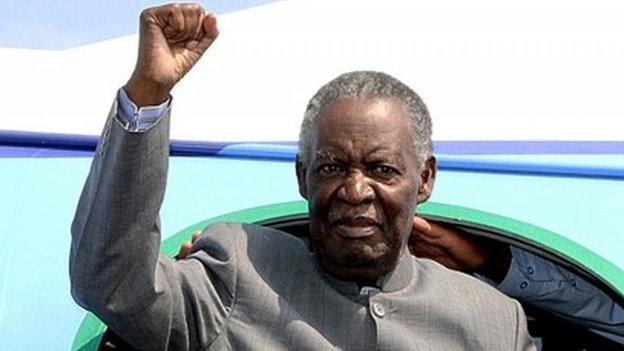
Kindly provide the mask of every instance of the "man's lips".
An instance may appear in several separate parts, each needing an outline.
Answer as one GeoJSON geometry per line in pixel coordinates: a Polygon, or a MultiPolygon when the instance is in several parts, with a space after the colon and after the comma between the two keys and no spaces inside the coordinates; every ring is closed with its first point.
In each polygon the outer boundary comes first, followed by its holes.
{"type": "Polygon", "coordinates": [[[331,222],[332,226],[336,229],[337,234],[348,239],[359,239],[371,236],[378,232],[380,228],[379,222],[367,217],[355,217],[353,218],[341,218],[331,222]]]}

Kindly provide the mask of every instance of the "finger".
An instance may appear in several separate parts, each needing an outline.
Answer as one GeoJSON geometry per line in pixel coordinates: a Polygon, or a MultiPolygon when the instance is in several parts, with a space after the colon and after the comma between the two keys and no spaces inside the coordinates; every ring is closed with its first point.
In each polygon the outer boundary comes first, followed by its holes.
{"type": "Polygon", "coordinates": [[[434,237],[427,234],[423,234],[421,235],[412,235],[415,237],[411,240],[416,244],[417,243],[424,243],[430,245],[443,246],[443,244],[439,237],[434,237]]]}
{"type": "Polygon", "coordinates": [[[187,257],[192,247],[192,243],[187,241],[183,243],[182,244],[178,253],[175,257],[175,258],[179,260],[184,259],[187,257]]]}
{"type": "Polygon", "coordinates": [[[182,11],[184,15],[185,21],[185,26],[183,35],[183,39],[189,41],[187,40],[192,40],[197,30],[197,27],[201,26],[199,15],[201,13],[199,5],[195,4],[186,4],[182,6],[182,11]]]}
{"type": "Polygon", "coordinates": [[[171,23],[172,21],[172,12],[175,5],[164,5],[145,9],[141,12],[140,19],[140,23],[141,31],[152,29],[162,32],[165,38],[168,39],[174,37],[177,33],[171,23]]]}
{"type": "Polygon", "coordinates": [[[415,243],[410,246],[410,251],[413,255],[419,257],[432,258],[443,256],[447,256],[448,254],[446,250],[440,247],[433,245],[429,245],[423,242],[415,243]]]}
{"type": "Polygon", "coordinates": [[[205,15],[202,23],[204,32],[207,37],[213,40],[218,36],[219,32],[217,26],[217,17],[216,13],[212,12],[209,13],[205,15]]]}
{"type": "Polygon", "coordinates": [[[201,230],[197,230],[197,231],[193,233],[191,239],[191,243],[195,243],[199,237],[200,237],[202,232],[201,230]]]}
{"type": "Polygon", "coordinates": [[[429,245],[425,243],[421,242],[414,245],[410,246],[410,253],[415,256],[421,258],[425,258],[433,260],[443,265],[448,268],[453,269],[459,269],[460,267],[453,257],[448,251],[443,248],[433,245],[429,245]]]}
{"type": "Polygon", "coordinates": [[[434,238],[442,239],[448,242],[455,240],[457,238],[462,236],[458,229],[452,226],[443,225],[439,223],[434,222],[430,222],[431,229],[428,236],[434,238]]]}
{"type": "Polygon", "coordinates": [[[196,46],[195,51],[201,54],[207,50],[214,41],[218,37],[219,33],[217,26],[217,19],[215,13],[208,13],[203,19],[202,23],[203,31],[203,36],[199,41],[196,46]]]}
{"type": "Polygon", "coordinates": [[[193,37],[193,40],[198,41],[202,38],[204,34],[203,23],[206,14],[205,10],[201,7],[200,6],[200,10],[197,14],[197,25],[196,30],[193,37]]]}
{"type": "Polygon", "coordinates": [[[428,220],[418,216],[414,216],[413,225],[413,230],[423,234],[427,234],[431,237],[440,237],[448,235],[461,236],[460,231],[453,226],[441,224],[441,223],[432,220],[428,220]]]}
{"type": "Polygon", "coordinates": [[[196,48],[198,43],[202,38],[204,34],[203,27],[203,20],[205,15],[202,7],[200,10],[193,14],[193,31],[189,34],[189,38],[186,43],[186,49],[192,50],[196,48]]]}
{"type": "Polygon", "coordinates": [[[182,39],[184,35],[185,27],[185,17],[182,10],[179,5],[174,5],[170,7],[169,17],[167,21],[167,26],[163,32],[167,39],[174,41],[178,41],[182,39]]]}
{"type": "Polygon", "coordinates": [[[413,230],[418,232],[421,233],[426,233],[430,231],[431,231],[431,226],[429,222],[423,218],[418,216],[414,216],[413,223],[413,230]]]}
{"type": "Polygon", "coordinates": [[[441,245],[434,239],[428,237],[424,235],[418,235],[413,232],[408,241],[408,247],[411,253],[416,256],[421,257],[425,257],[430,258],[441,255],[446,252],[446,248],[441,245]]]}

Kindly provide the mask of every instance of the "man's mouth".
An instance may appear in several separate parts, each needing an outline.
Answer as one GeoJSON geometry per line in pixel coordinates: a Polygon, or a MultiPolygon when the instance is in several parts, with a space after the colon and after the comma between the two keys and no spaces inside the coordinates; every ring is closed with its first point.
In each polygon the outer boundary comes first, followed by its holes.
{"type": "Polygon", "coordinates": [[[380,224],[375,220],[367,217],[360,216],[356,217],[346,217],[340,218],[331,222],[333,228],[335,228],[337,234],[348,239],[362,239],[376,234],[380,229],[380,224]]]}

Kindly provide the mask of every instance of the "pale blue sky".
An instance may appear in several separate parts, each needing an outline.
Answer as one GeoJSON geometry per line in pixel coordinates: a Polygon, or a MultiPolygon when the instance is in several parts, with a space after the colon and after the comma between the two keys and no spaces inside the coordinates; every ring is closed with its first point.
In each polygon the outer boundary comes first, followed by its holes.
{"type": "MultiPolygon", "coordinates": [[[[51,49],[60,50],[134,33],[137,26],[137,16],[143,8],[155,4],[160,4],[164,1],[144,0],[33,0],[0,0],[0,47],[9,47],[51,49]]],[[[197,0],[207,9],[221,13],[234,11],[271,2],[277,0],[215,0],[211,1],[197,0]]]]}

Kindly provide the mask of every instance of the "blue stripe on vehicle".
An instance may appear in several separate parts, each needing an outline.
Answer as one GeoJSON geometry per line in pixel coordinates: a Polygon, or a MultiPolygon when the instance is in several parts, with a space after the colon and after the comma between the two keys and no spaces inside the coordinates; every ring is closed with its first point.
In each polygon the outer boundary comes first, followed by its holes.
{"type": "MultiPolygon", "coordinates": [[[[542,146],[537,141],[523,142],[518,141],[506,142],[452,142],[436,142],[439,170],[537,175],[542,176],[559,176],[604,179],[624,179],[624,166],[554,164],[547,162],[537,162],[533,160],[508,160],[465,157],[469,155],[538,155],[563,153],[573,155],[572,151],[581,151],[575,154],[594,154],[615,155],[624,154],[621,142],[543,142],[542,146]],[[530,152],[522,152],[521,145],[526,145],[530,152]]],[[[96,147],[98,137],[88,136],[1,131],[0,136],[0,157],[72,157],[89,156],[96,147]]],[[[261,159],[292,162],[297,152],[296,142],[266,143],[235,143],[221,142],[179,141],[173,140],[171,144],[171,156],[206,156],[261,159]]]]}
{"type": "Polygon", "coordinates": [[[58,149],[34,147],[8,146],[0,146],[0,158],[37,158],[60,157],[92,157],[93,151],[72,150],[64,149],[58,149]]]}
{"type": "Polygon", "coordinates": [[[499,173],[542,176],[561,176],[568,177],[601,179],[624,180],[624,167],[620,167],[616,166],[612,167],[607,166],[552,164],[542,162],[510,160],[511,161],[497,160],[491,160],[468,158],[463,158],[460,156],[442,155],[438,155],[438,168],[442,170],[476,172],[499,173]]]}
{"type": "MultiPolygon", "coordinates": [[[[541,162],[510,160],[511,161],[467,158],[440,154],[437,157],[439,170],[524,175],[547,176],[556,176],[599,179],[624,180],[624,167],[609,167],[601,166],[548,164],[541,162]]],[[[296,153],[296,147],[280,145],[278,148],[270,144],[268,148],[250,150],[243,145],[239,145],[224,152],[216,152],[204,148],[199,154],[193,148],[191,152],[172,149],[172,156],[205,156],[250,159],[262,159],[276,161],[292,162],[296,153]]],[[[75,150],[0,146],[0,158],[35,158],[58,157],[91,157],[94,152],[75,150]]]]}
{"type": "Polygon", "coordinates": [[[240,144],[234,144],[224,147],[218,154],[219,156],[242,157],[248,157],[252,155],[260,158],[273,159],[280,159],[293,161],[298,151],[297,143],[287,144],[273,144],[251,143],[242,143],[240,144]]]}
{"type": "MultiPolygon", "coordinates": [[[[438,141],[434,143],[436,154],[474,155],[498,155],[564,154],[577,155],[581,154],[624,155],[624,142],[620,141],[438,141]]],[[[260,153],[270,155],[275,152],[279,155],[287,150],[296,150],[296,142],[292,141],[276,142],[255,142],[251,143],[237,142],[220,142],[175,140],[171,142],[172,155],[203,156],[221,154],[225,156],[230,152],[234,155],[260,153]],[[278,146],[288,146],[289,149],[283,149],[278,146]]],[[[59,149],[93,151],[97,144],[98,136],[59,134],[18,131],[0,131],[0,145],[8,146],[37,147],[59,149]]]]}
{"type": "Polygon", "coordinates": [[[436,153],[473,155],[484,154],[506,154],[511,155],[534,154],[624,154],[624,142],[620,141],[541,141],[446,141],[434,143],[436,153]]]}

